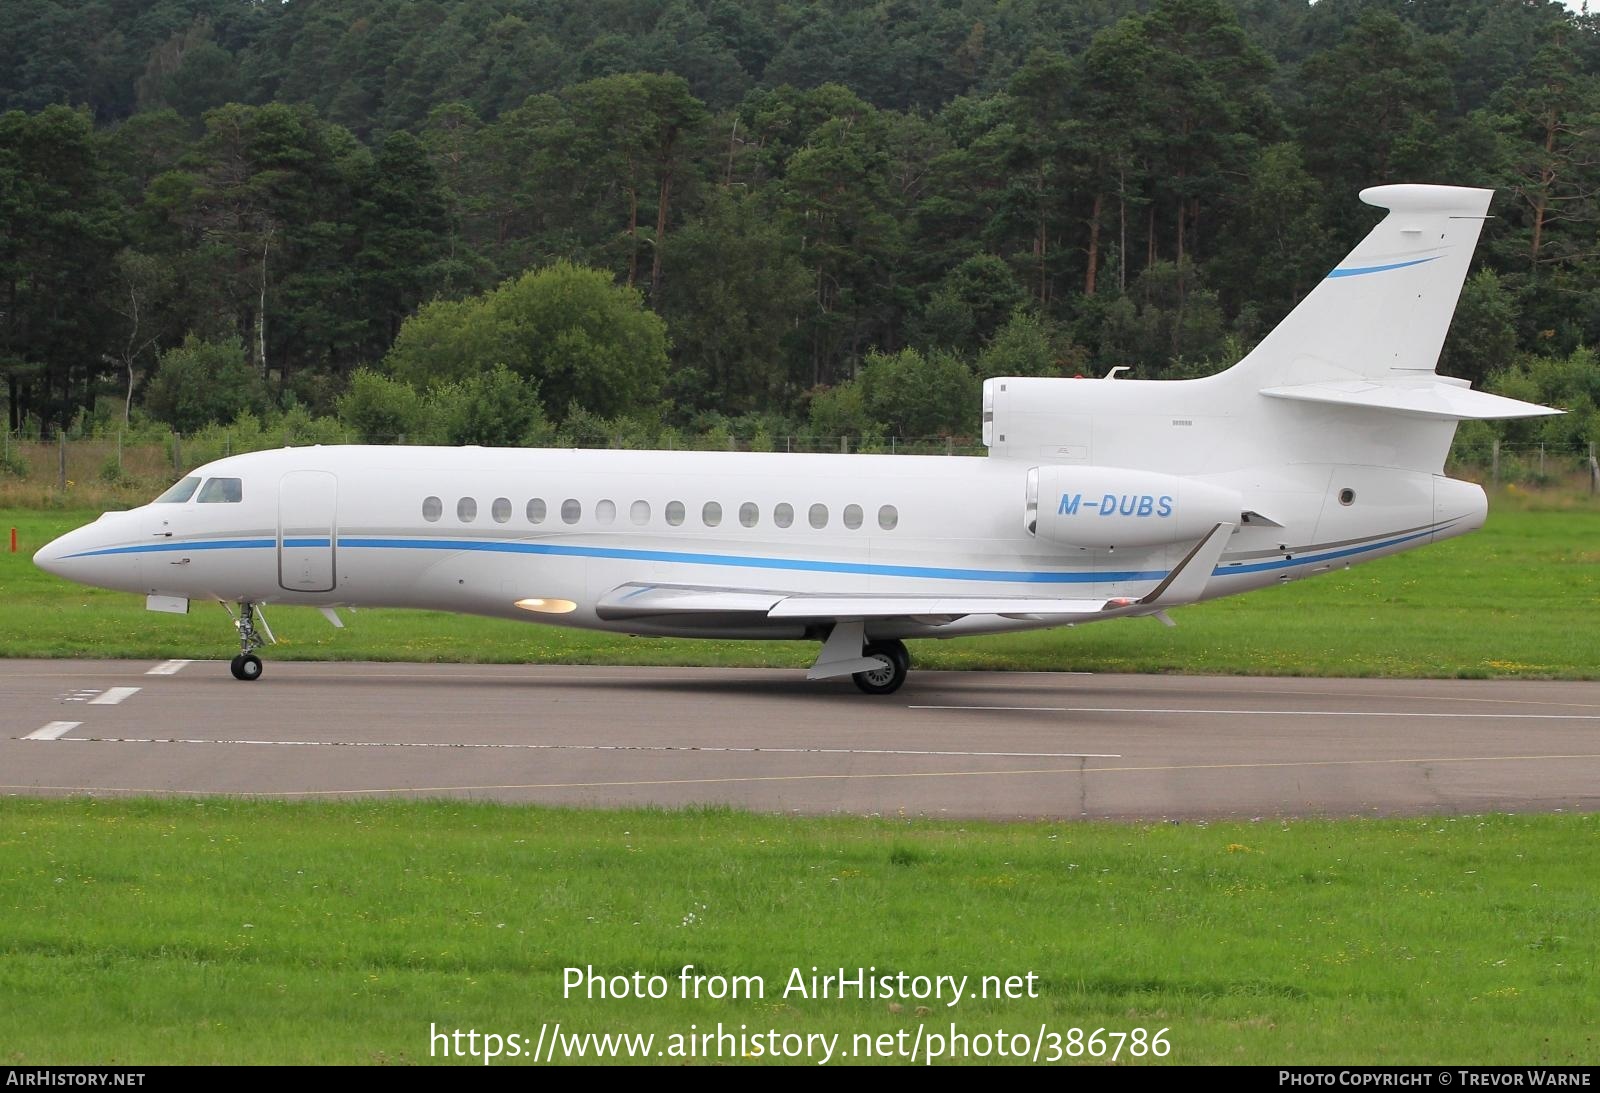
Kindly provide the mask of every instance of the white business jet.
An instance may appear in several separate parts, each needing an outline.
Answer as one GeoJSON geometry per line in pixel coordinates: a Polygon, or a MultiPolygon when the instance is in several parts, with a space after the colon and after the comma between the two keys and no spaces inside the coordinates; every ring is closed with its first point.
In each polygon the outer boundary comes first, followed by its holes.
{"type": "Polygon", "coordinates": [[[337,626],[336,606],[376,605],[453,611],[645,635],[808,640],[821,644],[809,678],[850,677],[867,694],[895,692],[910,666],[904,639],[957,637],[1149,615],[1167,623],[1166,609],[1332,570],[1463,534],[1483,525],[1487,506],[1482,488],[1441,474],[1457,422],[1560,412],[1489,394],[1434,372],[1492,191],[1427,185],[1386,185],[1360,195],[1389,214],[1246,358],[1224,373],[1189,381],[993,378],[982,386],[985,458],[347,446],[289,448],[228,457],[200,467],[145,507],[106,515],[39,550],[35,563],[72,581],[144,594],[151,610],[185,612],[193,599],[238,604],[235,678],[259,678],[263,603],[319,606],[337,626]]]}

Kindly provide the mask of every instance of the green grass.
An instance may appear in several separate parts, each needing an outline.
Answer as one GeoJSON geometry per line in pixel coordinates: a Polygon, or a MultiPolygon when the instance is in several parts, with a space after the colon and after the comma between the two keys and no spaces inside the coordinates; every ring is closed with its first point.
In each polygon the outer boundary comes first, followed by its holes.
{"type": "Polygon", "coordinates": [[[1567,815],[1129,826],[761,817],[728,811],[573,811],[455,802],[323,803],[80,799],[0,801],[0,1063],[428,1062],[428,1024],[537,1035],[539,1023],[561,1021],[567,1031],[672,1032],[722,1023],[797,1032],[883,1032],[916,1027],[915,1002],[894,1014],[883,1001],[782,999],[789,968],[874,966],[882,973],[1039,976],[1038,999],[965,1001],[927,1016],[929,1029],[1167,1028],[1174,1063],[1593,1063],[1600,920],[1593,879],[1600,817],[1567,815]],[[562,968],[589,965],[608,974],[662,973],[675,985],[665,1001],[562,999],[562,968]],[[761,1002],[687,1002],[675,998],[678,969],[688,963],[705,973],[761,975],[769,989],[761,1002]]]}
{"type": "MultiPolygon", "coordinates": [[[[1513,498],[1500,498],[1483,532],[1345,571],[1173,612],[1179,628],[1166,629],[1149,620],[1122,620],[1086,628],[911,644],[920,668],[1012,669],[1366,676],[1600,678],[1600,513],[1591,502],[1573,501],[1566,510],[1535,511],[1513,498]]],[[[281,642],[266,653],[270,658],[688,665],[804,666],[815,654],[809,643],[644,639],[461,616],[394,610],[364,610],[347,616],[348,629],[336,631],[311,609],[269,609],[269,619],[281,642]]],[[[31,566],[31,552],[52,537],[93,518],[89,511],[0,510],[0,532],[18,526],[21,551],[0,556],[0,596],[5,604],[0,657],[210,657],[231,655],[233,634],[220,608],[198,603],[187,618],[145,612],[139,597],[72,586],[31,566]]]]}

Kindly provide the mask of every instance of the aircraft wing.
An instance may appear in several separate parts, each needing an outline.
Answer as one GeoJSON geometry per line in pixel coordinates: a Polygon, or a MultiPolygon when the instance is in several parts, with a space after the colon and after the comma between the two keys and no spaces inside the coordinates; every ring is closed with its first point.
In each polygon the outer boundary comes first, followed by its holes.
{"type": "Polygon", "coordinates": [[[1090,599],[902,594],[819,594],[743,588],[725,588],[630,582],[619,586],[597,601],[597,616],[606,621],[688,618],[816,620],[821,621],[906,619],[936,625],[972,615],[994,615],[1028,620],[1066,622],[1119,615],[1149,614],[1200,598],[1235,524],[1222,522],[1205,535],[1153,590],[1141,598],[1090,599]]]}

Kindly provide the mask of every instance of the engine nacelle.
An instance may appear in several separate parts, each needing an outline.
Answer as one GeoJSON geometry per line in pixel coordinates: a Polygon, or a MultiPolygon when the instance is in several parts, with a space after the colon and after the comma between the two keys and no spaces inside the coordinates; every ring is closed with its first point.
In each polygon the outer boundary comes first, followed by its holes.
{"type": "Polygon", "coordinates": [[[1220,522],[1239,523],[1242,509],[1240,496],[1232,490],[1176,476],[1137,470],[1088,466],[1042,466],[1028,471],[1024,523],[1029,533],[1048,541],[1079,547],[1151,547],[1198,540],[1220,522]]]}

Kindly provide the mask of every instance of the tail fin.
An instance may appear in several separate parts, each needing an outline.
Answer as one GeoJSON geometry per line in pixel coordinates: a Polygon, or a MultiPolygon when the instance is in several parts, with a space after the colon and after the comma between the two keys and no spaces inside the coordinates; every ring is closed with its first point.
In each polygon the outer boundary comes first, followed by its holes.
{"type": "Polygon", "coordinates": [[[1228,380],[1248,385],[1271,397],[1358,406],[1442,419],[1523,417],[1559,412],[1469,389],[1466,382],[1438,376],[1434,373],[1493,191],[1433,185],[1400,184],[1368,188],[1359,194],[1364,202],[1390,210],[1388,216],[1241,362],[1224,374],[1228,380]]]}
{"type": "Polygon", "coordinates": [[[1426,375],[1434,370],[1455,308],[1493,191],[1430,185],[1391,185],[1363,189],[1361,199],[1391,212],[1234,370],[1261,386],[1426,375]]]}

